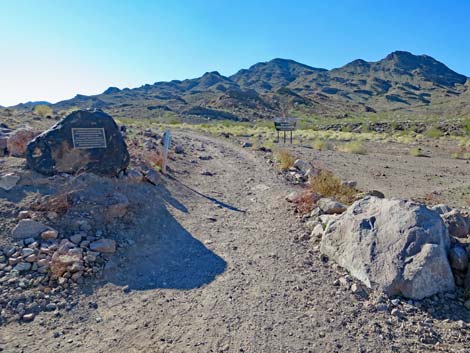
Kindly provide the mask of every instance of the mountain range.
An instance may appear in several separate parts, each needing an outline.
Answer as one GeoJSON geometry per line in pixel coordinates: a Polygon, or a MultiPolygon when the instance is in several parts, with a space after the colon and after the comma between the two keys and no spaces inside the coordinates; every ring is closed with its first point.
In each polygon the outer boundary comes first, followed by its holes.
{"type": "MultiPolygon", "coordinates": [[[[339,118],[350,115],[386,114],[457,117],[470,116],[470,78],[455,72],[442,63],[427,55],[416,55],[403,51],[396,51],[376,62],[369,62],[359,59],[332,70],[312,67],[292,60],[278,59],[256,64],[227,77],[215,71],[206,73],[198,78],[148,84],[134,89],[110,87],[100,94],[91,96],[82,95],[51,105],[57,111],[78,108],[96,108],[105,110],[118,117],[156,117],[173,117],[195,120],[215,119],[246,120],[267,119],[281,115],[290,115],[304,117],[326,116],[339,118]]],[[[14,107],[20,109],[31,109],[32,104],[25,104],[14,107]]]]}

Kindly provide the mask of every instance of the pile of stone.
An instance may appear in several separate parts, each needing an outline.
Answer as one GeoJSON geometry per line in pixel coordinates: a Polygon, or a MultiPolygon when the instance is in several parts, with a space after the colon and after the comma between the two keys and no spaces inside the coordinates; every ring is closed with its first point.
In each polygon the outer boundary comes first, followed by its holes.
{"type": "Polygon", "coordinates": [[[300,159],[296,159],[292,167],[287,170],[282,172],[285,178],[290,182],[294,184],[301,184],[309,181],[309,179],[318,175],[321,170],[316,168],[310,164],[300,159]]]}
{"type": "MultiPolygon", "coordinates": [[[[25,290],[35,288],[41,292],[48,294],[54,287],[55,291],[69,288],[73,288],[87,277],[95,277],[100,275],[110,255],[116,252],[117,246],[115,240],[106,238],[98,232],[94,235],[88,235],[85,231],[78,232],[68,237],[64,237],[56,230],[40,222],[27,218],[20,220],[12,232],[12,237],[18,240],[16,245],[0,250],[0,303],[4,309],[1,316],[5,319],[20,314],[22,319],[28,321],[31,316],[23,317],[25,315],[34,314],[47,308],[42,307],[33,300],[31,308],[22,307],[18,308],[14,307],[11,299],[7,303],[2,303],[3,298],[14,298],[25,290]]],[[[23,211],[20,217],[27,216],[27,212],[23,211]]]]}
{"type": "MultiPolygon", "coordinates": [[[[430,209],[423,204],[407,200],[379,198],[372,196],[366,196],[348,207],[330,199],[319,199],[317,206],[306,219],[306,226],[311,230],[310,239],[315,242],[319,241],[322,258],[326,260],[333,260],[368,288],[377,290],[391,297],[398,296],[410,299],[420,300],[437,294],[456,291],[456,285],[460,292],[470,296],[470,237],[469,233],[470,217],[445,205],[438,205],[430,209]]],[[[470,310],[470,300],[462,303],[470,310]]]]}

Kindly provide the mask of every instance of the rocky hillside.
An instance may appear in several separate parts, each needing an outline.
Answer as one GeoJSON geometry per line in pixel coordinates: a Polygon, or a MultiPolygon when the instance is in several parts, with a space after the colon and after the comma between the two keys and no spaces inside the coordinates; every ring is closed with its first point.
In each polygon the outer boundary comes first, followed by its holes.
{"type": "MultiPolygon", "coordinates": [[[[243,69],[228,78],[217,72],[209,72],[198,78],[180,81],[158,82],[132,89],[111,87],[100,94],[93,96],[78,95],[72,99],[51,105],[56,112],[75,108],[99,108],[119,117],[187,118],[191,120],[217,119],[244,120],[271,118],[278,115],[289,114],[305,117],[325,116],[342,117],[346,114],[363,115],[378,113],[390,113],[408,115],[447,116],[470,116],[470,81],[466,76],[456,73],[440,62],[427,55],[414,55],[408,52],[396,51],[376,63],[358,59],[342,67],[330,70],[316,68],[290,60],[276,59],[263,63],[258,63],[247,69],[243,69]]],[[[18,105],[19,109],[31,109],[31,105],[18,105]]]]}

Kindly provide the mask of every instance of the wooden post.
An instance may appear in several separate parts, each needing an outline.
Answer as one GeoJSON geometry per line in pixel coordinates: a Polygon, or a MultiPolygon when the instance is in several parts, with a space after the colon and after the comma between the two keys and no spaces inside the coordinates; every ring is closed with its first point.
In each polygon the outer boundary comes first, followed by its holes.
{"type": "Polygon", "coordinates": [[[169,129],[168,129],[166,130],[165,130],[163,138],[164,142],[163,149],[163,154],[162,173],[165,174],[166,174],[167,164],[167,159],[168,151],[170,146],[171,134],[169,129]]]}
{"type": "Polygon", "coordinates": [[[292,144],[292,129],[290,132],[290,144],[292,144]]]}

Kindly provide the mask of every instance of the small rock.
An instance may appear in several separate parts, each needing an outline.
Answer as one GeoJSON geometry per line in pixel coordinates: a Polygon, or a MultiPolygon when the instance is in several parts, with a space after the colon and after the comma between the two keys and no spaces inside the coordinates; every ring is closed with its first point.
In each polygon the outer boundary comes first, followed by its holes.
{"type": "Polygon", "coordinates": [[[442,218],[447,226],[449,231],[449,234],[455,237],[461,238],[466,237],[470,230],[470,224],[465,217],[461,214],[459,210],[455,209],[442,215],[442,218]]]}
{"type": "Polygon", "coordinates": [[[31,263],[25,262],[21,262],[23,263],[18,263],[14,268],[14,270],[20,272],[20,273],[23,272],[29,271],[31,268],[31,263]]]}
{"type": "Polygon", "coordinates": [[[294,191],[290,193],[286,196],[286,200],[289,202],[293,202],[298,198],[299,194],[299,193],[294,191]]]}
{"type": "Polygon", "coordinates": [[[24,315],[23,314],[22,320],[26,322],[30,322],[34,320],[35,316],[35,314],[33,313],[29,313],[24,315]]]}
{"type": "Polygon", "coordinates": [[[34,254],[34,250],[30,248],[23,248],[21,252],[21,255],[24,257],[28,257],[30,255],[34,254]]]}
{"type": "Polygon", "coordinates": [[[182,146],[180,145],[176,145],[174,149],[175,153],[178,154],[183,154],[184,152],[184,150],[182,146]]]}
{"type": "Polygon", "coordinates": [[[136,169],[131,168],[129,169],[128,169],[126,173],[126,177],[129,182],[134,182],[139,183],[143,181],[144,180],[144,176],[143,175],[140,171],[136,169]]]}
{"type": "Polygon", "coordinates": [[[344,186],[346,186],[350,188],[354,188],[353,189],[357,187],[357,182],[355,181],[343,181],[340,183],[344,186]]]}
{"type": "Polygon", "coordinates": [[[106,253],[114,253],[116,250],[116,244],[114,240],[104,238],[91,243],[90,248],[92,251],[96,251],[106,253]]]}
{"type": "Polygon", "coordinates": [[[58,232],[55,230],[48,230],[41,233],[41,238],[44,240],[49,240],[56,239],[58,236],[58,232]]]}
{"type": "Polygon", "coordinates": [[[161,184],[162,179],[161,178],[160,173],[159,173],[153,169],[147,169],[149,170],[145,171],[144,176],[147,181],[154,185],[158,185],[161,184]]]}
{"type": "Polygon", "coordinates": [[[77,233],[75,234],[69,238],[70,240],[71,241],[76,244],[80,243],[80,242],[82,239],[82,235],[81,233],[77,233]]]}
{"type": "Polygon", "coordinates": [[[394,316],[395,316],[399,318],[403,318],[405,316],[404,313],[399,310],[400,309],[395,308],[393,310],[392,308],[391,315],[394,316]]]}
{"type": "Polygon", "coordinates": [[[375,308],[376,308],[376,311],[387,311],[388,309],[388,308],[387,304],[383,303],[378,303],[380,304],[377,304],[375,308]]]}
{"type": "Polygon", "coordinates": [[[203,170],[201,173],[201,175],[206,176],[212,176],[215,175],[211,172],[207,170],[203,170]]]}
{"type": "Polygon", "coordinates": [[[24,129],[19,129],[12,132],[9,136],[7,143],[7,148],[11,156],[18,157],[25,157],[28,143],[38,134],[30,129],[22,128],[24,129]]]}
{"type": "Polygon", "coordinates": [[[20,177],[12,173],[8,173],[6,174],[0,175],[0,188],[5,190],[8,191],[15,187],[20,179],[20,177]]]}
{"type": "Polygon", "coordinates": [[[347,208],[348,207],[341,203],[328,198],[320,198],[322,199],[318,200],[317,205],[325,214],[340,214],[344,212],[347,208]]]}
{"type": "Polygon", "coordinates": [[[454,269],[462,271],[466,270],[468,265],[468,258],[467,254],[465,250],[462,246],[458,245],[456,245],[449,250],[449,258],[451,266],[454,269]]]}
{"type": "Polygon", "coordinates": [[[37,236],[50,228],[42,223],[35,221],[31,219],[21,219],[15,227],[12,232],[12,236],[16,239],[33,238],[37,237],[37,236]]]}
{"type": "Polygon", "coordinates": [[[300,159],[296,159],[298,160],[295,160],[293,166],[298,170],[304,173],[306,173],[310,168],[311,170],[311,165],[308,163],[300,159]]]}
{"type": "Polygon", "coordinates": [[[25,219],[32,218],[32,213],[29,211],[25,210],[18,212],[18,219],[20,220],[25,219]]]}

